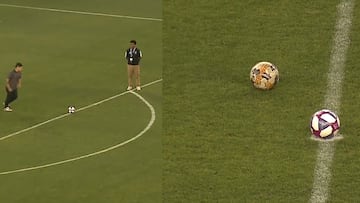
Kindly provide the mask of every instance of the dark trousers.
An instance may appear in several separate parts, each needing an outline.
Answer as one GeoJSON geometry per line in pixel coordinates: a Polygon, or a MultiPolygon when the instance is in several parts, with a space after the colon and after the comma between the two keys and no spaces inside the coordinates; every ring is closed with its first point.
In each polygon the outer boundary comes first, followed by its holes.
{"type": "Polygon", "coordinates": [[[7,97],[6,95],[5,106],[3,107],[7,108],[5,107],[9,107],[9,104],[17,99],[18,96],[17,89],[14,89],[14,90],[10,92],[6,87],[5,90],[6,88],[7,97]]]}

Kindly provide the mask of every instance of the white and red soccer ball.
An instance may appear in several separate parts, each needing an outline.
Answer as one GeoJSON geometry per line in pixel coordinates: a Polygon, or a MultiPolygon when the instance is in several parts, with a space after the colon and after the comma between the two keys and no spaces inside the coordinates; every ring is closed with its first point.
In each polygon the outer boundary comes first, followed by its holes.
{"type": "Polygon", "coordinates": [[[310,128],[312,133],[315,138],[326,139],[331,139],[335,137],[338,132],[340,128],[340,121],[338,116],[333,112],[329,110],[325,109],[324,109],[315,113],[312,117],[310,124],[310,128]]]}

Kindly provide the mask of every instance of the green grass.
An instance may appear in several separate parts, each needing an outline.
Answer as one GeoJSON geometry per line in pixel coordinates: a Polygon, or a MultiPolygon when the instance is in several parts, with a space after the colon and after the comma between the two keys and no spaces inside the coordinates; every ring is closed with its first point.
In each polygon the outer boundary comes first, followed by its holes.
{"type": "MultiPolygon", "coordinates": [[[[311,192],[318,144],[309,139],[310,133],[308,128],[310,116],[323,107],[327,76],[338,1],[318,1],[310,3],[302,1],[207,1],[196,1],[189,7],[189,1],[180,1],[169,0],[164,2],[164,96],[164,158],[163,197],[165,202],[308,202],[311,192]],[[271,91],[260,91],[252,88],[248,77],[251,66],[260,61],[269,61],[275,63],[280,71],[280,83],[271,91]]],[[[358,46],[359,4],[355,10],[354,28],[352,32],[352,43],[347,66],[341,117],[345,139],[338,144],[334,162],[330,201],[339,202],[355,202],[360,200],[359,193],[354,191],[359,185],[355,180],[359,175],[357,141],[358,120],[356,116],[359,84],[355,81],[359,50],[358,46]]]]}
{"type": "Polygon", "coordinates": [[[360,98],[358,92],[360,85],[357,81],[357,76],[360,72],[358,68],[360,48],[360,37],[359,33],[360,17],[359,13],[360,7],[357,1],[355,5],[352,28],[351,41],[350,47],[347,54],[347,60],[345,73],[345,77],[343,85],[343,94],[340,119],[341,118],[342,129],[341,133],[344,135],[345,139],[338,143],[337,142],[333,167],[333,178],[331,186],[331,202],[358,202],[360,199],[360,192],[353,189],[359,187],[359,183],[352,180],[357,180],[360,176],[360,164],[359,159],[360,153],[358,149],[360,142],[360,126],[359,124],[360,120],[357,116],[359,112],[358,106],[358,102],[360,98]]]}
{"type": "MultiPolygon", "coordinates": [[[[323,107],[327,76],[338,1],[319,1],[308,3],[303,1],[273,0],[268,1],[250,0],[243,1],[217,0],[182,1],[166,0],[164,4],[164,22],[146,21],[0,7],[0,75],[6,76],[16,61],[25,63],[23,87],[20,91],[20,99],[13,104],[15,110],[12,114],[0,113],[0,137],[63,114],[69,104],[82,107],[124,91],[126,84],[126,70],[122,55],[130,39],[136,38],[145,55],[142,64],[142,79],[144,84],[162,78],[162,52],[164,52],[164,105],[162,105],[162,87],[160,83],[144,88],[141,93],[156,109],[157,119],[153,127],[139,140],[105,154],[54,167],[9,175],[0,175],[0,202],[13,203],[86,202],[307,202],[310,197],[318,144],[309,138],[308,122],[312,114],[323,107]],[[271,61],[280,69],[280,82],[272,91],[260,91],[253,88],[249,81],[249,69],[258,61],[271,61]]],[[[127,94],[111,101],[0,142],[0,172],[50,163],[83,155],[109,147],[133,137],[145,127],[150,117],[148,108],[133,95],[127,94]]],[[[360,48],[359,28],[360,18],[358,12],[360,5],[356,4],[345,76],[341,109],[342,133],[345,138],[337,143],[333,165],[329,202],[358,202],[360,198],[358,190],[359,166],[359,123],[357,105],[359,84],[357,80],[360,48]]],[[[99,0],[83,1],[35,1],[15,0],[1,3],[157,18],[162,18],[161,1],[150,2],[143,0],[129,1],[99,0]]]]}
{"type": "MultiPolygon", "coordinates": [[[[68,105],[74,105],[79,108],[120,93],[127,87],[126,66],[123,55],[130,39],[137,39],[144,56],[142,63],[142,80],[143,84],[159,79],[162,74],[162,45],[161,22],[50,12],[16,8],[0,7],[0,51],[1,55],[0,72],[4,79],[17,61],[24,62],[23,85],[19,93],[19,100],[12,105],[15,110],[12,114],[0,113],[0,137],[66,113],[68,105]]],[[[161,82],[142,89],[140,94],[154,106],[157,114],[157,119],[154,125],[143,137],[125,146],[104,154],[59,166],[10,175],[0,175],[0,202],[14,203],[21,202],[33,203],[51,202],[161,202],[161,159],[162,93],[161,82]]],[[[144,103],[131,94],[127,94],[118,98],[40,127],[6,140],[0,141],[0,172],[50,163],[91,153],[117,144],[133,137],[146,126],[150,118],[150,112],[144,103]]],[[[52,1],[37,0],[32,2],[22,1],[0,2],[30,6],[148,17],[161,18],[161,0],[150,3],[144,0],[136,0],[137,8],[134,12],[132,1],[52,1]]]]}

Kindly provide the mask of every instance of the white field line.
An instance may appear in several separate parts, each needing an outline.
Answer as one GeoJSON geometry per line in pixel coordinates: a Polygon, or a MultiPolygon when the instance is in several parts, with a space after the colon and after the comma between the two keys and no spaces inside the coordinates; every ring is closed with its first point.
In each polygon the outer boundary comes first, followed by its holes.
{"type": "MultiPolygon", "coordinates": [[[[70,113],[66,113],[66,114],[61,115],[45,121],[34,125],[32,126],[18,131],[2,137],[0,137],[0,141],[11,138],[12,137],[23,133],[39,127],[44,125],[71,115],[70,113]]],[[[114,99],[118,97],[122,96],[131,92],[132,91],[126,91],[119,94],[113,96],[94,103],[78,109],[77,108],[76,112],[79,112],[95,106],[99,105],[103,103],[114,99]]],[[[142,86],[142,87],[146,87],[162,81],[162,79],[158,79],[158,80],[153,81],[142,86]]]]}
{"type": "Polygon", "coordinates": [[[310,139],[315,141],[322,142],[332,142],[337,141],[343,139],[343,136],[341,134],[337,134],[337,135],[330,139],[327,139],[317,138],[314,136],[310,136],[310,139]]]}
{"type": "Polygon", "coordinates": [[[131,19],[138,20],[157,21],[162,21],[162,19],[156,18],[144,17],[132,16],[122,15],[110,14],[94,12],[77,11],[71,10],[58,9],[50,8],[34,7],[30,6],[26,6],[9,4],[0,4],[0,7],[9,7],[16,8],[27,9],[36,10],[53,12],[68,13],[84,15],[98,16],[109,17],[118,18],[131,19]]]}
{"type": "MultiPolygon", "coordinates": [[[[342,82],[344,77],[344,73],[347,51],[350,44],[350,36],[352,20],[352,16],[354,5],[354,0],[341,0],[337,7],[338,13],[337,21],[335,27],[335,31],[333,45],[330,60],[330,64],[327,81],[327,91],[325,97],[324,106],[329,109],[333,110],[335,113],[340,114],[340,110],[342,86],[342,82]]],[[[314,172],[314,179],[312,191],[310,199],[310,203],[322,203],[327,201],[329,197],[329,187],[331,179],[331,167],[335,149],[335,142],[319,142],[319,148],[318,148],[316,164],[314,172]]]]}
{"type": "Polygon", "coordinates": [[[129,91],[137,97],[149,108],[151,113],[151,117],[149,122],[145,128],[135,136],[123,142],[118,144],[99,151],[88,154],[73,158],[56,162],[51,163],[42,165],[25,168],[8,171],[0,172],[0,175],[4,175],[23,172],[40,169],[46,168],[63,164],[76,161],[87,158],[102,154],[118,148],[127,144],[137,139],[143,135],[151,128],[155,121],[156,117],[156,115],[154,107],[146,100],[140,95],[133,91],[129,91]]]}

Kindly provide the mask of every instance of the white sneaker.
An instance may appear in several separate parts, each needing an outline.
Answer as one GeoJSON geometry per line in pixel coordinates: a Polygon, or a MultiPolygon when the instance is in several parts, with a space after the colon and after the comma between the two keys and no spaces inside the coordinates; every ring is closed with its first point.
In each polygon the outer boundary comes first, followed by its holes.
{"type": "Polygon", "coordinates": [[[142,89],[140,88],[142,87],[138,86],[137,85],[136,90],[140,91],[142,89]]]}
{"type": "Polygon", "coordinates": [[[132,88],[133,87],[129,86],[127,87],[127,91],[131,90],[132,88]]]}
{"type": "Polygon", "coordinates": [[[12,112],[13,110],[9,107],[7,107],[3,109],[5,110],[3,111],[8,112],[12,112]]]}

